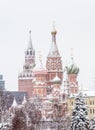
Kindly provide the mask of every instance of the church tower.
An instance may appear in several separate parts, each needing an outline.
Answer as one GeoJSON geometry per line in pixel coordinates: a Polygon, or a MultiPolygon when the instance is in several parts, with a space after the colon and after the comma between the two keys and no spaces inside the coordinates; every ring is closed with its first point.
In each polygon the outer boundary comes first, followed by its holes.
{"type": "MultiPolygon", "coordinates": [[[[61,80],[62,81],[63,76],[63,72],[62,63],[61,56],[60,56],[58,48],[56,42],[56,36],[57,32],[54,26],[53,27],[53,31],[51,32],[52,38],[52,42],[51,47],[48,54],[46,63],[46,67],[48,71],[48,75],[49,81],[53,80],[56,76],[56,73],[57,75],[61,80]]],[[[52,84],[51,82],[50,85],[52,84]]]]}
{"type": "Polygon", "coordinates": [[[47,74],[48,76],[47,70],[43,65],[42,61],[42,57],[41,53],[39,53],[39,57],[38,64],[34,67],[33,72],[33,73],[35,77],[34,81],[33,82],[33,89],[34,87],[33,91],[34,93],[33,94],[37,96],[44,97],[46,97],[47,93],[47,74]]]}
{"type": "Polygon", "coordinates": [[[35,51],[32,44],[31,35],[31,31],[29,31],[29,36],[28,47],[26,51],[25,52],[25,62],[23,66],[23,71],[19,74],[18,79],[18,90],[23,92],[27,92],[29,97],[31,96],[33,91],[32,84],[33,77],[32,70],[34,68],[35,64],[35,51]]]}
{"type": "MultiPolygon", "coordinates": [[[[78,92],[79,87],[78,84],[77,78],[79,71],[79,69],[74,62],[73,54],[71,54],[71,62],[67,69],[68,78],[69,80],[69,93],[72,94],[77,94],[78,92]]],[[[71,49],[71,51],[72,51],[72,50],[71,49]]]]}
{"type": "Polygon", "coordinates": [[[32,70],[34,68],[35,64],[35,51],[32,44],[31,35],[31,29],[29,32],[29,36],[28,47],[25,53],[25,64],[29,65],[30,69],[32,70]]]}

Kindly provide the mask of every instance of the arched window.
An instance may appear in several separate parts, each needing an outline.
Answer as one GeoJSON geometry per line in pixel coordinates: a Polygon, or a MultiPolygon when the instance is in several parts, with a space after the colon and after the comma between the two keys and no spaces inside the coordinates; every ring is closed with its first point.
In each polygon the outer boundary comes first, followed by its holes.
{"type": "Polygon", "coordinates": [[[90,105],[92,105],[92,101],[90,101],[90,105]]]}
{"type": "Polygon", "coordinates": [[[73,100],[71,103],[72,107],[73,105],[73,100]]]}
{"type": "Polygon", "coordinates": [[[92,114],[92,109],[90,109],[90,114],[92,114]]]}

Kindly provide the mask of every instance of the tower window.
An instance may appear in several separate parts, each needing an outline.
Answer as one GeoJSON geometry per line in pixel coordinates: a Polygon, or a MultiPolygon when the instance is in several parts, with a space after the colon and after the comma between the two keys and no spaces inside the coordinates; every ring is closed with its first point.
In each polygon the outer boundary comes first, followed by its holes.
{"type": "Polygon", "coordinates": [[[32,55],[32,51],[30,51],[30,55],[32,55]]]}

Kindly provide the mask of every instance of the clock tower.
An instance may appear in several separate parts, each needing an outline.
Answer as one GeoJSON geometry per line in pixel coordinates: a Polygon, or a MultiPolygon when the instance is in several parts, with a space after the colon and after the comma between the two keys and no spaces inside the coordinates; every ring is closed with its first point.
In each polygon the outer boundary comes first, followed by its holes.
{"type": "Polygon", "coordinates": [[[29,38],[27,50],[25,52],[25,62],[23,66],[23,71],[19,74],[18,79],[18,87],[19,91],[26,92],[27,92],[27,93],[29,97],[32,96],[33,90],[32,83],[33,77],[32,70],[35,66],[35,51],[32,44],[31,35],[31,31],[29,31],[29,38]]]}

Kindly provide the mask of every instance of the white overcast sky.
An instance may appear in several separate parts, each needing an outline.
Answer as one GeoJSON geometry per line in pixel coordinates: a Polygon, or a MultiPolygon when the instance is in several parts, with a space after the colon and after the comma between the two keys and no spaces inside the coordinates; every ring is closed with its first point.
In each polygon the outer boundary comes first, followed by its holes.
{"type": "Polygon", "coordinates": [[[92,88],[94,85],[93,80],[94,82],[95,74],[95,0],[1,0],[0,3],[0,73],[3,74],[7,90],[17,90],[18,86],[18,73],[23,70],[22,69],[24,61],[24,54],[25,50],[27,47],[28,37],[28,33],[31,28],[32,35],[32,39],[33,45],[37,53],[39,50],[42,51],[44,62],[48,53],[51,43],[51,39],[52,21],[55,21],[57,32],[57,43],[60,53],[62,57],[63,64],[63,68],[64,66],[65,61],[70,59],[70,49],[73,48],[74,50],[74,57],[76,64],[80,67],[79,80],[79,84],[83,84],[84,89],[85,88],[92,88]]]}

